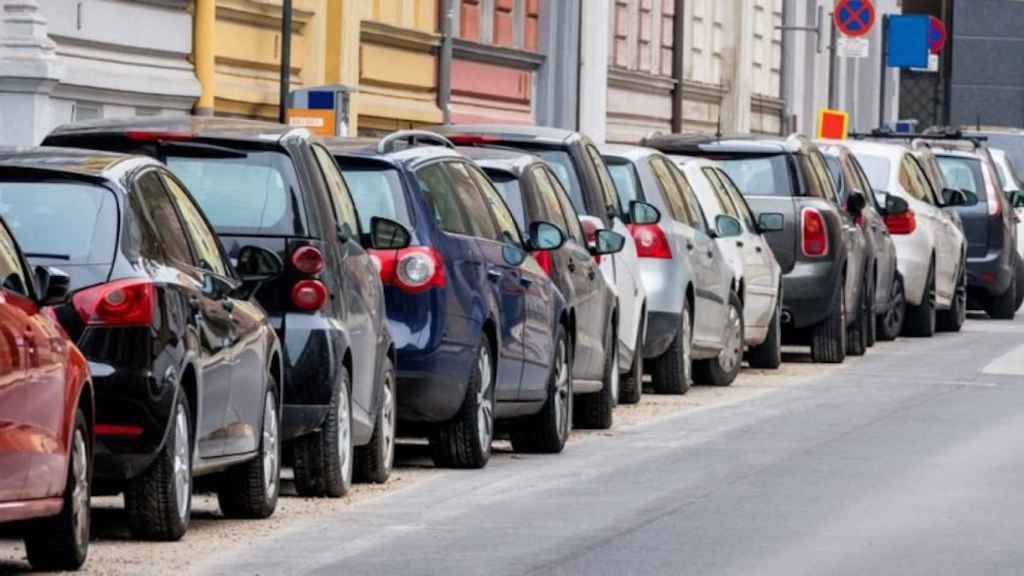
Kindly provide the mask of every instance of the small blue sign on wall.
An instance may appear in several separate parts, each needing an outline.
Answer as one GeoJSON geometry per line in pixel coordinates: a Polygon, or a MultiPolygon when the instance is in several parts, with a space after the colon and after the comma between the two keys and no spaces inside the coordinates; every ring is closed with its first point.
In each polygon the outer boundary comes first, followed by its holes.
{"type": "Polygon", "coordinates": [[[887,48],[886,55],[886,66],[896,68],[928,68],[930,48],[929,37],[931,24],[928,15],[893,15],[886,19],[887,48]]]}

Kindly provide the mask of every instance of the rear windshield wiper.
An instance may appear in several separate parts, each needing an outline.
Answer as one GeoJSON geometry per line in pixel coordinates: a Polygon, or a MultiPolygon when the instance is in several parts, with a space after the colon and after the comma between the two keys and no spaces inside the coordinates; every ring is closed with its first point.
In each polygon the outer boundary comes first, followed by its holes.
{"type": "Polygon", "coordinates": [[[172,153],[168,155],[184,157],[217,158],[248,158],[248,153],[237,149],[210,144],[195,142],[161,141],[157,144],[161,152],[161,156],[166,156],[168,152],[172,153]]]}
{"type": "Polygon", "coordinates": [[[71,256],[67,254],[45,253],[38,253],[26,252],[24,256],[31,258],[40,258],[62,260],[68,261],[71,260],[71,256]]]}

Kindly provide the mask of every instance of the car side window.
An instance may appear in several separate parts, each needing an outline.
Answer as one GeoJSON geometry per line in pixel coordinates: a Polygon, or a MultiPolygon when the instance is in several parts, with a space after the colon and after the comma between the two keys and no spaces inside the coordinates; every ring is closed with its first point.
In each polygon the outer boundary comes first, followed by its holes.
{"type": "Polygon", "coordinates": [[[673,179],[667,164],[664,159],[658,156],[653,156],[648,159],[648,165],[655,178],[657,185],[673,219],[691,225],[691,216],[685,205],[677,182],[673,179]]]}
{"type": "Polygon", "coordinates": [[[810,163],[821,185],[821,188],[825,198],[833,204],[839,207],[839,201],[831,175],[820,153],[821,152],[813,152],[810,156],[810,163]]]}
{"type": "Polygon", "coordinates": [[[909,155],[904,155],[900,164],[899,182],[911,197],[923,202],[928,202],[927,195],[918,175],[914,171],[915,166],[912,162],[909,155]]]}
{"type": "Polygon", "coordinates": [[[542,166],[535,166],[530,171],[532,181],[536,184],[537,190],[537,199],[539,204],[539,208],[544,219],[560,228],[564,233],[568,234],[568,225],[558,200],[557,193],[542,166]]]}
{"type": "Polygon", "coordinates": [[[725,214],[738,219],[740,216],[736,207],[729,196],[725,187],[721,181],[716,171],[710,167],[705,167],[702,170],[711,183],[716,198],[722,210],[725,214]]]}
{"type": "Polygon", "coordinates": [[[687,210],[690,215],[689,226],[706,233],[708,228],[706,217],[697,197],[686,175],[677,167],[673,165],[670,170],[678,185],[687,210]]]}
{"type": "Polygon", "coordinates": [[[231,275],[223,257],[217,237],[211,230],[206,220],[182,186],[172,177],[167,174],[161,173],[163,181],[177,206],[191,242],[191,246],[196,256],[198,267],[205,269],[224,277],[230,277],[231,275]]]}
{"type": "Polygon", "coordinates": [[[615,186],[603,158],[597,148],[588,143],[586,150],[595,171],[601,183],[603,201],[605,206],[605,212],[608,214],[615,214],[621,217],[625,213],[625,209],[621,206],[615,186]]]}
{"type": "Polygon", "coordinates": [[[499,241],[506,242],[511,242],[517,245],[522,244],[518,226],[509,208],[488,178],[475,166],[463,166],[472,175],[479,189],[484,203],[489,211],[495,225],[499,241]]]}
{"type": "Polygon", "coordinates": [[[0,225],[0,289],[8,290],[25,296],[29,296],[28,287],[28,279],[27,272],[23,267],[14,241],[4,225],[0,225]]]}
{"type": "Polygon", "coordinates": [[[325,149],[318,145],[313,145],[313,150],[330,195],[338,225],[342,227],[347,236],[351,237],[358,236],[360,232],[358,213],[352,200],[349,190],[332,157],[325,149]]]}
{"type": "Polygon", "coordinates": [[[858,185],[869,203],[877,209],[879,207],[876,195],[873,193],[873,189],[869,179],[863,169],[860,163],[854,155],[849,156],[849,164],[852,172],[855,176],[858,185]]]}
{"type": "Polygon", "coordinates": [[[457,200],[451,184],[441,163],[434,163],[419,169],[414,173],[419,187],[426,198],[433,212],[435,221],[440,229],[446,232],[454,234],[467,235],[471,234],[465,215],[457,200]]]}
{"type": "Polygon", "coordinates": [[[745,223],[748,230],[752,231],[757,230],[756,219],[745,199],[726,172],[716,169],[716,173],[727,193],[728,197],[731,201],[739,215],[739,219],[745,223]]]}
{"type": "Polygon", "coordinates": [[[452,182],[456,200],[468,217],[468,222],[474,236],[495,241],[501,241],[499,234],[492,217],[488,211],[478,186],[464,163],[460,162],[445,162],[447,171],[452,182]]]}
{"type": "Polygon", "coordinates": [[[922,201],[935,205],[939,205],[936,195],[937,191],[933,190],[931,182],[926,175],[924,170],[919,163],[917,159],[911,156],[906,156],[909,161],[908,167],[912,179],[916,181],[922,195],[922,201]]]}
{"type": "Polygon", "coordinates": [[[559,204],[567,225],[567,235],[580,246],[586,246],[585,234],[579,221],[579,217],[572,203],[568,193],[563,186],[561,182],[547,167],[543,167],[542,172],[547,178],[556,192],[556,198],[559,204]]]}
{"type": "Polygon", "coordinates": [[[130,218],[126,227],[127,243],[135,249],[140,257],[167,265],[179,264],[189,266],[194,264],[186,238],[186,233],[178,214],[156,170],[148,170],[136,178],[128,198],[130,218]]]}

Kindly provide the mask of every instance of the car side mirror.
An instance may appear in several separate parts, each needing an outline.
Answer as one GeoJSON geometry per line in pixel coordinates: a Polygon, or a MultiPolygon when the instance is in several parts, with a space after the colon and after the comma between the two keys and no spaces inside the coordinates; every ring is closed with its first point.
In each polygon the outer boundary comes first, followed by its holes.
{"type": "Polygon", "coordinates": [[[782,213],[763,213],[759,215],[757,223],[759,232],[763,233],[776,232],[780,232],[784,230],[785,218],[782,213]]]}
{"type": "Polygon", "coordinates": [[[641,225],[657,224],[661,219],[661,214],[658,208],[647,202],[639,201],[630,201],[630,224],[641,225]]]}
{"type": "Polygon", "coordinates": [[[1024,208],[1024,192],[1019,191],[1011,192],[1010,198],[1010,202],[1011,206],[1015,209],[1020,209],[1024,208]]]}
{"type": "Polygon", "coordinates": [[[244,285],[258,285],[279,276],[283,271],[284,267],[281,259],[275,252],[259,246],[247,245],[240,249],[235,268],[244,285]]]}
{"type": "Polygon", "coordinates": [[[55,267],[45,267],[39,266],[35,268],[36,283],[39,290],[40,299],[37,303],[41,306],[53,306],[61,304],[67,301],[70,293],[70,285],[71,279],[69,274],[55,267]]]}
{"type": "Polygon", "coordinates": [[[732,238],[742,235],[743,231],[741,223],[735,218],[731,216],[722,214],[716,217],[715,223],[716,238],[732,238]]]}
{"type": "Polygon", "coordinates": [[[510,266],[517,267],[524,263],[528,255],[527,251],[512,242],[506,242],[503,246],[502,250],[503,260],[510,266]]]}
{"type": "Polygon", "coordinates": [[[856,190],[851,190],[846,200],[846,209],[847,213],[855,216],[861,214],[867,204],[866,198],[863,192],[856,190]]]}
{"type": "Polygon", "coordinates": [[[883,193],[883,199],[882,203],[886,215],[896,215],[903,214],[909,211],[909,205],[906,200],[892,194],[883,193]]]}
{"type": "MultiPolygon", "coordinates": [[[[941,195],[942,197],[943,205],[949,207],[965,207],[969,205],[969,201],[968,194],[974,194],[962,189],[944,188],[941,195]]],[[[977,198],[975,195],[975,205],[977,202],[977,198]]]]}
{"type": "Polygon", "coordinates": [[[596,239],[594,245],[587,247],[591,254],[595,256],[610,255],[620,252],[624,249],[626,238],[620,234],[610,230],[604,230],[596,231],[596,239]]]}
{"type": "Polygon", "coordinates": [[[553,224],[543,221],[539,221],[530,224],[529,231],[529,251],[550,251],[559,249],[564,245],[566,238],[562,230],[553,224]]]}
{"type": "Polygon", "coordinates": [[[378,217],[372,217],[370,223],[371,230],[370,235],[369,248],[380,250],[399,250],[408,247],[411,241],[411,235],[407,228],[398,222],[386,218],[378,217]]]}

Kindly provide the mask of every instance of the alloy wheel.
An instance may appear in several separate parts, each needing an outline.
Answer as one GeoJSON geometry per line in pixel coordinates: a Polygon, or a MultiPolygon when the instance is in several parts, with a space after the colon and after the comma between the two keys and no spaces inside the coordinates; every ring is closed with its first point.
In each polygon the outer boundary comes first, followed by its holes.
{"type": "Polygon", "coordinates": [[[477,402],[478,412],[477,417],[478,437],[481,447],[486,451],[491,442],[493,434],[493,420],[494,412],[491,391],[493,384],[491,362],[489,358],[489,352],[486,347],[482,347],[479,354],[478,363],[478,368],[480,376],[480,382],[477,394],[477,402]]]}
{"type": "Polygon", "coordinates": [[[898,332],[902,326],[904,320],[905,308],[905,300],[902,282],[898,277],[894,279],[891,296],[889,309],[885,316],[885,322],[888,334],[893,334],[898,332]]]}
{"type": "Polygon", "coordinates": [[[742,322],[736,307],[730,306],[728,321],[728,331],[725,344],[718,358],[719,366],[725,373],[731,373],[740,361],[742,354],[742,344],[740,335],[742,331],[742,322]]]}
{"type": "Polygon", "coordinates": [[[175,438],[173,464],[175,491],[177,510],[180,518],[185,521],[188,511],[188,505],[191,494],[191,472],[189,452],[190,448],[188,418],[183,405],[178,405],[175,418],[175,438]]]}
{"type": "Polygon", "coordinates": [[[692,330],[689,307],[684,307],[681,322],[681,330],[682,342],[680,347],[682,358],[682,370],[685,386],[688,386],[692,381],[692,330]]]}
{"type": "Polygon", "coordinates": [[[277,490],[279,475],[278,471],[279,463],[279,446],[277,412],[273,394],[268,393],[265,401],[262,444],[263,454],[264,483],[267,496],[273,498],[277,490]]]}
{"type": "Polygon", "coordinates": [[[570,395],[569,368],[565,341],[559,341],[555,362],[556,378],[554,395],[556,424],[556,429],[560,438],[566,438],[568,434],[569,423],[571,418],[570,410],[571,400],[570,395]]]}
{"type": "Polygon", "coordinates": [[[80,429],[76,429],[74,433],[72,452],[72,476],[74,483],[71,496],[73,529],[76,541],[79,545],[86,543],[89,539],[90,509],[90,497],[88,452],[84,435],[80,429]]]}
{"type": "Polygon", "coordinates": [[[394,383],[393,378],[389,373],[385,380],[383,399],[382,413],[383,455],[383,460],[386,465],[389,470],[393,461],[394,448],[396,433],[395,402],[393,387],[394,383]]]}
{"type": "Polygon", "coordinates": [[[348,486],[351,481],[353,471],[351,450],[352,446],[351,441],[351,426],[349,394],[347,386],[343,383],[339,389],[337,430],[338,438],[339,463],[344,486],[348,486]]]}
{"type": "Polygon", "coordinates": [[[612,350],[612,363],[610,379],[611,393],[613,403],[618,403],[620,387],[619,354],[619,343],[617,338],[613,334],[612,341],[613,339],[612,350]]]}

